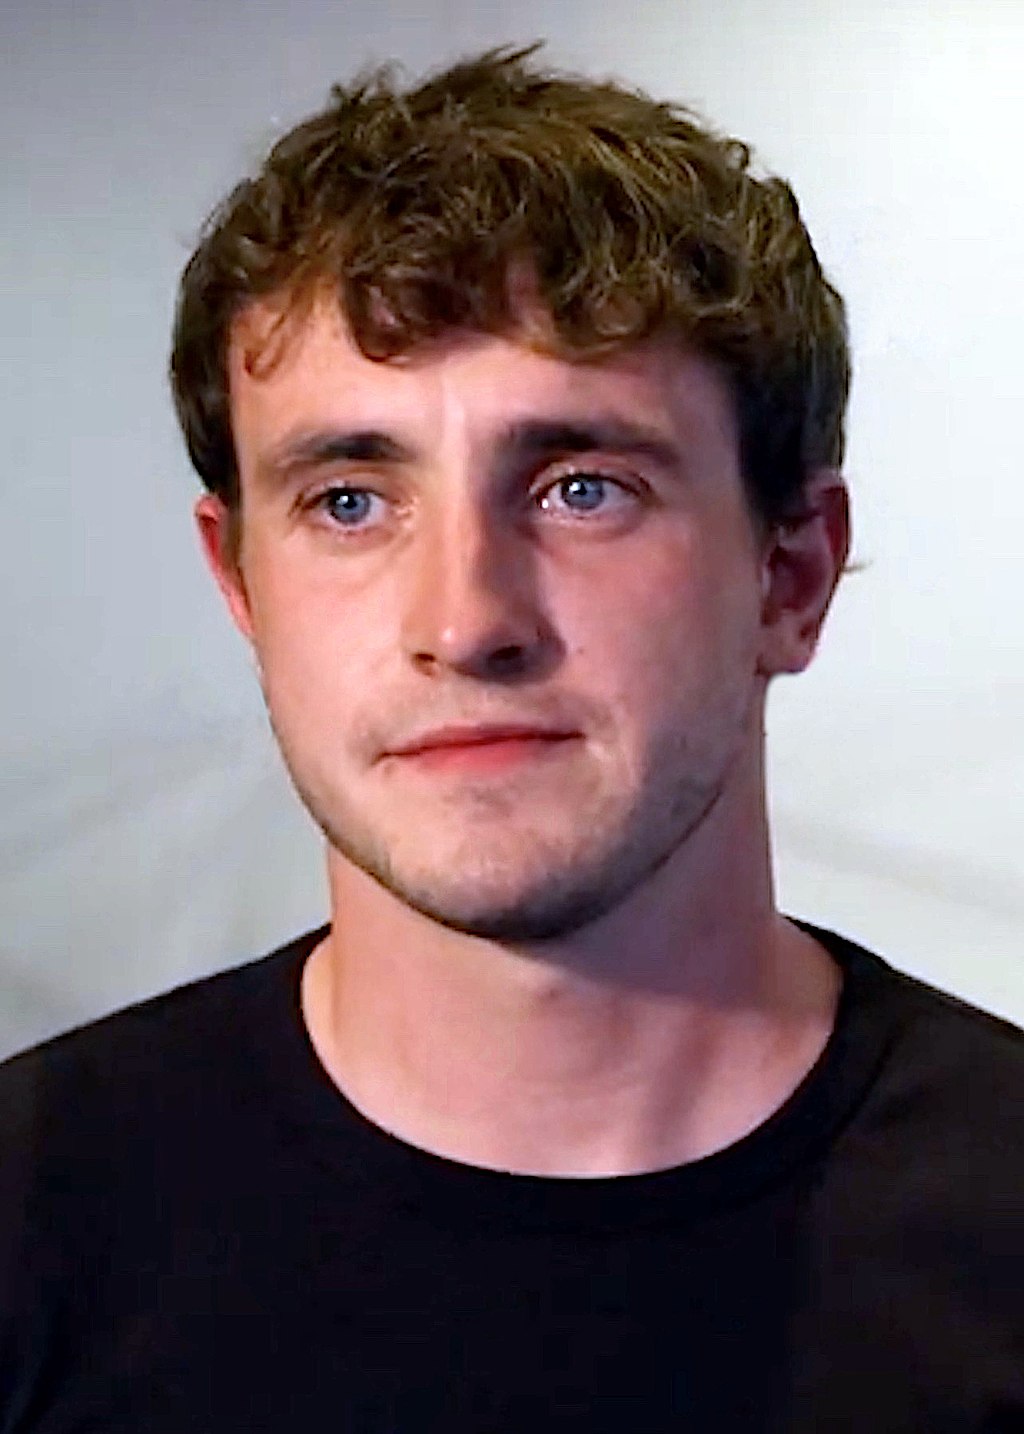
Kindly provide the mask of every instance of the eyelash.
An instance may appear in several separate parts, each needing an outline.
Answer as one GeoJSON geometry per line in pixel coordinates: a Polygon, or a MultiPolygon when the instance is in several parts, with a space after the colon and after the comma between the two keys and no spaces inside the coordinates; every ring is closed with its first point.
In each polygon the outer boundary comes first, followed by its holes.
{"type": "MultiPolygon", "coordinates": [[[[646,485],[641,486],[638,480],[592,468],[583,466],[559,472],[553,477],[549,476],[543,486],[533,488],[528,496],[544,512],[543,504],[549,496],[563,485],[579,480],[596,480],[617,492],[621,498],[639,503],[645,498],[646,485]]],[[[307,505],[310,509],[323,513],[337,530],[350,532],[353,536],[367,530],[364,524],[346,524],[330,520],[329,505],[342,494],[361,494],[384,501],[383,495],[367,485],[352,483],[336,483],[325,488],[312,496],[307,505]]],[[[561,509],[562,514],[569,514],[567,522],[587,521],[592,512],[598,521],[608,504],[603,504],[597,509],[577,511],[574,515],[571,509],[561,509]]]]}

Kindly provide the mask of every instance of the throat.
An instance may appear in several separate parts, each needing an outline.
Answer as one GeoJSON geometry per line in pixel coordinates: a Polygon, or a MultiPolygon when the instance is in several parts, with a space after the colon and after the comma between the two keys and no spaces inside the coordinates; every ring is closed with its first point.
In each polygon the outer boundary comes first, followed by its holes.
{"type": "Polygon", "coordinates": [[[735,1144],[770,1118],[797,1088],[820,1057],[833,1027],[841,980],[836,964],[813,939],[785,923],[786,988],[746,1003],[711,1005],[671,994],[611,991],[579,980],[543,982],[530,993],[510,988],[503,999],[475,1003],[451,981],[429,1001],[422,991],[407,990],[407,999],[383,1000],[380,986],[352,985],[328,937],[308,959],[302,982],[302,1011],[314,1052],[340,1092],[368,1121],[413,1146],[469,1165],[530,1175],[580,1177],[638,1174],[688,1163],[735,1144]]]}

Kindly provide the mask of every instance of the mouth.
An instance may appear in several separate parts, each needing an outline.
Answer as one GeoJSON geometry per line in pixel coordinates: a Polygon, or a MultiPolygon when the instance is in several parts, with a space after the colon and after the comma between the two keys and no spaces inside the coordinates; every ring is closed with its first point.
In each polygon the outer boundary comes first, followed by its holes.
{"type": "Polygon", "coordinates": [[[579,732],[518,725],[448,727],[429,732],[384,754],[425,770],[446,770],[479,773],[498,772],[560,752],[569,743],[581,737],[579,732]]]}

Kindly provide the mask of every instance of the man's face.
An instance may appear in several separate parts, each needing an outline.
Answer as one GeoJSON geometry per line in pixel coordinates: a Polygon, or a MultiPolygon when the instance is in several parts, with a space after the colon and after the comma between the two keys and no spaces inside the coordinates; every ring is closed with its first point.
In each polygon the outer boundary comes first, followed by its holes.
{"type": "Polygon", "coordinates": [[[399,362],[370,362],[352,345],[341,318],[325,305],[314,310],[265,371],[251,371],[245,359],[270,319],[255,308],[236,325],[229,360],[232,420],[243,496],[243,538],[237,575],[213,551],[226,519],[215,498],[199,504],[206,542],[238,622],[256,648],[269,715],[296,787],[342,861],[356,864],[408,904],[455,929],[518,941],[563,935],[615,905],[691,837],[732,784],[749,780],[759,748],[765,679],[764,561],[741,483],[734,417],[727,390],[709,364],[666,343],[645,345],[599,362],[568,363],[499,337],[464,336],[399,362]]]}

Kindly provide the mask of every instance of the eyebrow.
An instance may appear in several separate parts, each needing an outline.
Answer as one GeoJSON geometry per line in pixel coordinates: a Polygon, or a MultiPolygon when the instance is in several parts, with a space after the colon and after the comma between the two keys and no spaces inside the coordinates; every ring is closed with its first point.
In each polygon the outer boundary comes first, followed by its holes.
{"type": "Polygon", "coordinates": [[[372,429],[348,431],[326,429],[303,433],[288,438],[271,452],[268,466],[271,471],[287,472],[292,469],[301,469],[342,462],[353,462],[391,464],[407,461],[413,456],[411,450],[392,436],[379,430],[372,429]]]}
{"type": "MultiPolygon", "coordinates": [[[[530,419],[513,422],[501,433],[496,446],[507,463],[535,462],[555,456],[598,452],[647,458],[665,467],[677,467],[681,457],[678,447],[661,432],[613,414],[584,419],[530,419]]],[[[353,430],[319,429],[290,436],[271,451],[266,467],[271,474],[285,475],[293,471],[340,463],[371,463],[391,466],[411,462],[416,458],[416,451],[395,437],[377,428],[353,430]]]]}
{"type": "Polygon", "coordinates": [[[678,465],[681,455],[677,446],[663,433],[641,424],[614,416],[603,416],[584,420],[528,420],[515,423],[506,430],[501,446],[515,456],[534,459],[560,454],[575,454],[599,452],[648,458],[668,468],[678,465]]]}

